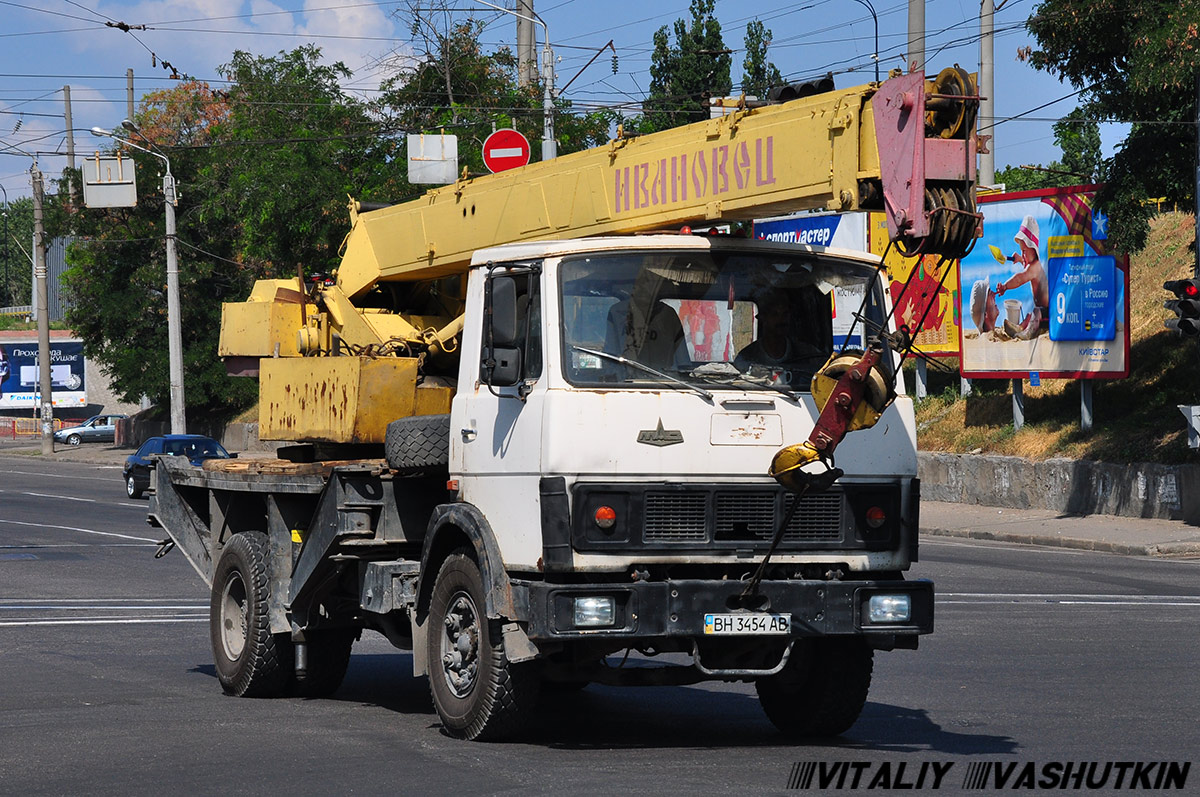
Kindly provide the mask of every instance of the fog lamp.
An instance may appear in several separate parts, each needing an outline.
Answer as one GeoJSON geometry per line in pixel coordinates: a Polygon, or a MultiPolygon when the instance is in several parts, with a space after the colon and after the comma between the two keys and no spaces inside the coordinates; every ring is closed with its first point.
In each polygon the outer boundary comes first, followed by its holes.
{"type": "Polygon", "coordinates": [[[578,597],[574,599],[574,625],[581,628],[613,626],[615,622],[615,602],[612,596],[590,596],[588,597],[578,597]]]}
{"type": "Polygon", "coordinates": [[[907,594],[890,595],[884,594],[870,596],[868,604],[868,622],[873,623],[901,623],[908,622],[911,618],[911,596],[907,594]]]}

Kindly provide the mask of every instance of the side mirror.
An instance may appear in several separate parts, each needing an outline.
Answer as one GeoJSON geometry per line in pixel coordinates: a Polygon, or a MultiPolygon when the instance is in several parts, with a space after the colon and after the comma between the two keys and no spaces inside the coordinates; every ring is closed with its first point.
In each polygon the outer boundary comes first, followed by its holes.
{"type": "Polygon", "coordinates": [[[491,310],[492,342],[495,347],[510,347],[516,342],[518,334],[517,307],[517,291],[515,279],[510,276],[498,276],[491,279],[491,310]]]}
{"type": "Polygon", "coordinates": [[[496,346],[493,350],[493,356],[495,363],[492,369],[490,383],[495,386],[502,387],[517,385],[520,381],[522,371],[521,366],[522,354],[520,348],[508,346],[496,346]]]}

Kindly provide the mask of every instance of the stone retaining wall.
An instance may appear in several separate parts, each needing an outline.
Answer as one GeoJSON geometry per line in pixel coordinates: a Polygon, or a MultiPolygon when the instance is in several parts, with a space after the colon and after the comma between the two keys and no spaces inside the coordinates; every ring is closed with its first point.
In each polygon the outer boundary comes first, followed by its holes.
{"type": "Polygon", "coordinates": [[[1129,517],[1171,519],[1200,522],[1200,466],[1139,463],[1125,465],[1081,460],[1053,459],[1038,462],[1016,457],[923,452],[918,455],[922,498],[930,500],[1023,509],[1036,508],[1077,515],[1102,514],[1129,517]]]}

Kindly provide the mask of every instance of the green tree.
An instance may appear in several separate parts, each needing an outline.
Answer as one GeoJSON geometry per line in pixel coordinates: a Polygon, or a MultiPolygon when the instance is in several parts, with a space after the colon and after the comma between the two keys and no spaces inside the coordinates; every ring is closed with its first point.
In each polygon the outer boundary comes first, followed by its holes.
{"type": "MultiPolygon", "coordinates": [[[[485,173],[482,157],[482,143],[494,129],[508,126],[521,131],[531,142],[534,156],[541,151],[537,143],[544,135],[544,85],[540,79],[521,89],[516,82],[516,58],[507,47],[486,53],[479,42],[485,26],[478,18],[457,16],[452,8],[436,6],[429,8],[409,8],[409,29],[413,32],[418,58],[405,64],[384,83],[377,110],[389,120],[389,125],[403,133],[435,133],[442,130],[459,136],[459,165],[474,173],[485,173]]],[[[607,110],[583,114],[573,113],[569,100],[555,99],[555,137],[561,155],[606,143],[615,114],[607,110]]]]}
{"type": "Polygon", "coordinates": [[[767,52],[771,42],[772,32],[764,26],[762,22],[756,19],[748,23],[745,36],[745,59],[743,63],[743,77],[741,88],[743,93],[765,99],[768,89],[784,83],[783,77],[774,63],[769,60],[767,52]]]}
{"type": "MultiPolygon", "coordinates": [[[[192,82],[144,99],[135,121],[168,158],[181,190],[177,211],[185,382],[190,417],[238,409],[253,402],[257,386],[250,380],[228,378],[216,351],[223,301],[244,301],[255,279],[331,269],[338,262],[337,249],[348,228],[346,196],[388,195],[400,171],[386,155],[393,146],[362,103],[344,94],[337,82],[350,74],[342,65],[321,66],[317,48],[303,47],[268,58],[237,52],[222,70],[233,83],[222,93],[192,82]]],[[[163,406],[169,398],[166,327],[164,214],[160,161],[135,150],[127,154],[137,162],[138,207],[123,209],[82,209],[59,224],[82,238],[70,253],[71,268],[64,279],[74,303],[67,320],[85,341],[85,353],[108,371],[124,400],[135,401],[143,394],[163,406]]]]}
{"type": "Polygon", "coordinates": [[[1026,24],[1038,43],[1037,49],[1024,53],[1036,68],[1055,74],[1083,92],[1082,112],[1091,119],[1131,122],[1131,130],[1108,165],[1105,188],[1098,198],[1112,220],[1110,241],[1118,248],[1135,251],[1144,246],[1152,209],[1144,201],[1158,196],[1186,206],[1194,200],[1193,162],[1196,108],[1196,77],[1200,62],[1200,0],[1044,0],[1026,24]]]}
{"type": "Polygon", "coordinates": [[[1004,184],[1009,192],[1032,190],[1095,183],[1103,180],[1107,167],[1101,153],[1101,142],[1098,125],[1095,120],[1086,118],[1081,108],[1076,108],[1053,125],[1055,140],[1063,154],[1062,161],[1054,161],[1047,167],[1010,166],[996,173],[996,182],[1004,184]]]}
{"type": "Polygon", "coordinates": [[[724,45],[720,24],[714,16],[715,0],[692,0],[690,8],[692,18],[690,23],[678,18],[674,24],[674,44],[665,25],[656,32],[650,69],[651,79],[648,95],[643,105],[643,116],[632,125],[639,133],[648,133],[708,119],[707,98],[725,96],[731,93],[731,53],[724,45]]]}
{"type": "MultiPolygon", "coordinates": [[[[7,237],[0,245],[0,306],[21,305],[31,304],[32,268],[28,255],[31,251],[33,232],[33,203],[31,197],[18,197],[10,200],[7,211],[0,210],[7,213],[7,237]]],[[[0,235],[4,235],[4,221],[0,219],[0,235]]]]}

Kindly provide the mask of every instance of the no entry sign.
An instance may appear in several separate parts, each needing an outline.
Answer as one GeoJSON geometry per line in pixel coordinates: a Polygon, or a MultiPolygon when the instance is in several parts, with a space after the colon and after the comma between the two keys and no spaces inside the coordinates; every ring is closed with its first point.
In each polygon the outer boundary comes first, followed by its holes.
{"type": "Polygon", "coordinates": [[[499,172],[527,165],[530,159],[530,144],[523,134],[513,129],[501,129],[492,133],[485,141],[483,147],[483,158],[485,166],[493,173],[499,172]]]}

